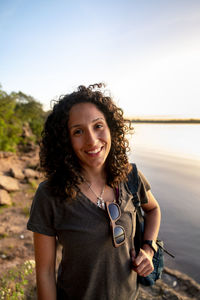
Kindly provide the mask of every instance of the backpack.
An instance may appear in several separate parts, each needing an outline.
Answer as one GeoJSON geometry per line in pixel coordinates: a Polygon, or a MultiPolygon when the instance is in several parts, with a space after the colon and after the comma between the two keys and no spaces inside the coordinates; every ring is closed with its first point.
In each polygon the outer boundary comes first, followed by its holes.
{"type": "MultiPolygon", "coordinates": [[[[143,243],[144,220],[145,219],[141,206],[140,200],[138,196],[138,189],[139,185],[138,174],[137,168],[135,164],[130,164],[132,165],[132,169],[130,173],[128,175],[128,180],[127,184],[129,189],[133,196],[132,200],[136,210],[136,230],[134,239],[134,243],[136,254],[137,255],[138,254],[143,243]]],[[[154,268],[153,272],[147,276],[143,277],[138,275],[138,282],[146,286],[150,286],[156,283],[155,282],[155,281],[161,278],[162,273],[164,266],[163,251],[167,252],[166,253],[174,258],[175,257],[171,254],[165,249],[164,250],[164,245],[163,241],[157,239],[156,243],[158,247],[158,251],[154,254],[152,262],[153,262],[154,268]]]]}

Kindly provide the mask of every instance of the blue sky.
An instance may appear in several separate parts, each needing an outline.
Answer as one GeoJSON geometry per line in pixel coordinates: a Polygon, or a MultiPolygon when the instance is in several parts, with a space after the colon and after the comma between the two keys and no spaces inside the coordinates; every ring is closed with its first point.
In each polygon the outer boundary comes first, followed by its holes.
{"type": "Polygon", "coordinates": [[[59,95],[73,91],[80,84],[88,85],[92,83],[104,81],[118,105],[123,108],[126,115],[174,115],[194,117],[200,117],[200,1],[190,0],[142,0],[138,1],[122,0],[109,1],[43,0],[39,1],[17,0],[0,0],[0,82],[4,90],[8,92],[21,90],[43,103],[45,109],[49,109],[50,100],[57,98],[59,95]]]}

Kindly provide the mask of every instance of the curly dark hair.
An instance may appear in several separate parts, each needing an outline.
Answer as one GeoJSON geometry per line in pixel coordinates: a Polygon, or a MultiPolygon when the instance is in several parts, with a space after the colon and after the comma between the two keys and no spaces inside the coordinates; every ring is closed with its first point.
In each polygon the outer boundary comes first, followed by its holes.
{"type": "Polygon", "coordinates": [[[43,171],[44,171],[49,183],[49,185],[57,195],[64,196],[64,198],[71,199],[75,198],[77,191],[77,185],[84,181],[81,175],[81,167],[77,158],[72,148],[68,127],[69,113],[73,105],[80,103],[92,103],[104,114],[111,133],[111,148],[105,164],[107,179],[107,183],[112,187],[116,187],[120,181],[126,180],[127,175],[130,171],[131,167],[128,161],[127,154],[129,150],[129,144],[126,135],[131,129],[131,123],[124,120],[123,115],[123,111],[114,104],[110,96],[106,96],[101,90],[104,85],[103,83],[91,85],[87,88],[82,85],[78,87],[77,91],[60,97],[54,106],[45,123],[43,132],[40,150],[40,164],[43,171]]]}

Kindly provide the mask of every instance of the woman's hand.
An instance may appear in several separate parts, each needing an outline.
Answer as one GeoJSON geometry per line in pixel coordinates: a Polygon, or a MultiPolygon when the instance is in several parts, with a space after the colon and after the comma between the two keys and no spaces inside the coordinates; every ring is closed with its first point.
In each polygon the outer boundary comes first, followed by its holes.
{"type": "Polygon", "coordinates": [[[154,269],[154,267],[152,261],[153,255],[154,253],[152,249],[150,249],[146,248],[148,249],[140,249],[140,251],[137,257],[133,248],[131,251],[132,267],[135,272],[139,275],[145,277],[149,275],[154,269]]]}
{"type": "MultiPolygon", "coordinates": [[[[147,192],[148,202],[149,203],[141,205],[143,210],[144,210],[145,214],[145,225],[143,239],[146,240],[154,240],[154,242],[157,238],[158,233],[160,225],[160,219],[161,217],[160,212],[160,208],[156,200],[150,190],[147,192]]],[[[139,275],[145,277],[151,273],[154,269],[154,267],[152,261],[154,253],[153,249],[147,244],[144,244],[140,250],[137,257],[133,248],[131,252],[132,264],[132,266],[133,270],[139,275]]]]}

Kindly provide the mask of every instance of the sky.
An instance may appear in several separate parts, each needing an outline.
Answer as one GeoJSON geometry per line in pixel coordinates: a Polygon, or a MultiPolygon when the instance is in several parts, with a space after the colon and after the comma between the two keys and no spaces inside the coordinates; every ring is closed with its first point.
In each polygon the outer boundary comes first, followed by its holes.
{"type": "Polygon", "coordinates": [[[0,0],[0,84],[7,93],[20,91],[32,96],[43,104],[45,110],[50,109],[50,101],[57,98],[61,95],[74,91],[78,86],[83,84],[87,86],[97,82],[104,82],[115,102],[124,110],[125,116],[163,116],[200,117],[200,0],[195,0],[119,0],[105,0],[99,1],[93,0],[36,0],[32,1],[24,0],[0,0]]]}

